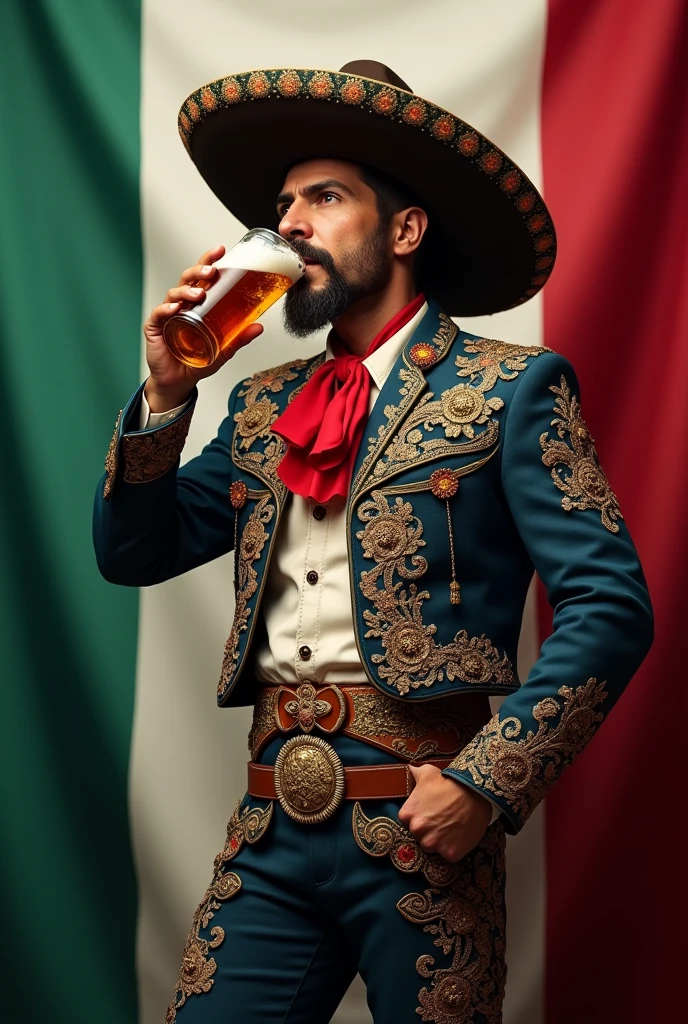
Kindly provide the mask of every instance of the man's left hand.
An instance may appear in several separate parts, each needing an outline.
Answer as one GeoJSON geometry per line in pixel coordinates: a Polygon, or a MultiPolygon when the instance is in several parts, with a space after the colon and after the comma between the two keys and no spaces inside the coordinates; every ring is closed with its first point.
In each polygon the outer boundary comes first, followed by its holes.
{"type": "Polygon", "coordinates": [[[457,862],[479,843],[490,824],[493,808],[491,803],[471,788],[442,774],[436,766],[424,765],[419,767],[409,766],[415,780],[415,787],[399,811],[399,820],[418,841],[425,852],[438,854],[450,862],[457,862]]]}

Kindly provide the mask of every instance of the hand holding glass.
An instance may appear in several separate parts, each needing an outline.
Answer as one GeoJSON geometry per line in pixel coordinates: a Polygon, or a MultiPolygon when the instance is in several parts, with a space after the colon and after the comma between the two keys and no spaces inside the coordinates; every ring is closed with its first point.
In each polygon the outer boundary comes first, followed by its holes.
{"type": "Polygon", "coordinates": [[[251,230],[215,264],[218,274],[203,300],[192,308],[180,311],[165,322],[163,336],[169,350],[181,362],[193,368],[209,367],[245,328],[254,322],[304,274],[304,262],[292,246],[279,235],[267,229],[256,228],[251,230]]]}

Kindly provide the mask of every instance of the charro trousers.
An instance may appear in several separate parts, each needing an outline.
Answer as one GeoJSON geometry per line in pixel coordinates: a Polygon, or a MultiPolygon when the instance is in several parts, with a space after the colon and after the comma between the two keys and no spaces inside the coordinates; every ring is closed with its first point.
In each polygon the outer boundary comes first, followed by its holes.
{"type": "MultiPolygon", "coordinates": [[[[499,1024],[505,976],[504,832],[500,822],[492,824],[480,845],[455,866],[425,854],[397,819],[402,801],[344,801],[331,818],[319,825],[299,825],[277,803],[246,796],[229,823],[227,843],[215,862],[214,876],[195,916],[183,955],[177,989],[166,1018],[167,1024],[322,1024],[330,1020],[356,972],[361,971],[374,1024],[410,1024],[419,1020],[441,1024],[499,1024]]],[[[395,762],[389,755],[347,737],[335,736],[331,741],[345,765],[395,762]]],[[[271,742],[261,758],[262,763],[273,764],[282,739],[271,742]]]]}

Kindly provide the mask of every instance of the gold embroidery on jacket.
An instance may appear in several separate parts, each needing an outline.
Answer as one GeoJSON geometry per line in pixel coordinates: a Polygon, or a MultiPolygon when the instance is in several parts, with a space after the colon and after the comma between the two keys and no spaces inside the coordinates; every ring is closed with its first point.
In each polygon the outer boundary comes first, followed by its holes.
{"type": "Polygon", "coordinates": [[[564,493],[561,503],[565,511],[593,509],[600,512],[602,524],[611,532],[619,533],[619,524],[614,520],[623,519],[617,499],[599,463],[593,440],[582,416],[577,398],[572,395],[566,379],[562,375],[559,388],[553,386],[549,389],[557,396],[553,412],[558,414],[551,422],[561,440],[548,439],[546,431],[540,437],[543,463],[551,469],[551,476],[557,488],[564,493]],[[570,446],[564,439],[567,434],[570,440],[570,446]],[[564,469],[570,471],[565,476],[564,469]]]}
{"type": "Polygon", "coordinates": [[[248,737],[248,745],[252,760],[255,759],[263,742],[263,738],[268,736],[276,730],[275,716],[277,705],[277,689],[261,686],[257,693],[254,708],[252,724],[248,737]]]}
{"type": "Polygon", "coordinates": [[[164,1024],[174,1024],[177,1019],[177,1012],[191,995],[199,995],[210,992],[214,982],[217,965],[211,952],[220,947],[225,940],[225,929],[215,924],[210,930],[210,939],[201,938],[201,930],[207,930],[220,906],[238,893],[242,885],[239,875],[232,871],[225,871],[224,865],[236,856],[244,842],[255,843],[263,836],[271,820],[273,804],[269,804],[265,809],[245,807],[241,813],[239,802],[229,822],[225,846],[215,859],[213,879],[195,913],[182,956],[182,960],[174,998],[167,1011],[164,1024]]]}
{"type": "Polygon", "coordinates": [[[120,410],[109,445],[104,464],[106,475],[103,492],[103,496],[104,500],[109,501],[113,489],[117,466],[117,439],[119,426],[122,415],[122,410],[120,410]]]}
{"type": "Polygon", "coordinates": [[[537,731],[530,730],[522,737],[523,722],[514,715],[501,719],[498,713],[494,716],[450,765],[450,769],[468,772],[473,782],[493,795],[505,799],[523,823],[563,771],[583,749],[592,737],[604,716],[599,707],[607,695],[605,689],[606,683],[591,677],[587,683],[574,689],[564,685],[557,691],[561,701],[548,696],[533,707],[532,716],[538,724],[537,731]]]}
{"type": "Polygon", "coordinates": [[[126,483],[143,484],[156,480],[166,474],[176,463],[184,447],[194,409],[190,407],[188,411],[166,425],[156,430],[124,435],[122,439],[121,456],[124,467],[123,478],[126,483]]]}
{"type": "Polygon", "coordinates": [[[265,495],[257,503],[250,515],[242,533],[238,551],[235,555],[237,562],[237,588],[234,621],[225,648],[220,681],[218,685],[218,696],[222,696],[228,687],[238,661],[240,634],[247,630],[251,609],[248,604],[258,589],[258,575],[252,564],[260,558],[268,536],[265,526],[273,519],[275,509],[271,495],[265,495]]]}
{"type": "Polygon", "coordinates": [[[432,757],[452,756],[452,750],[459,750],[475,735],[479,727],[475,721],[461,711],[462,695],[447,696],[436,702],[409,704],[381,693],[357,693],[354,688],[350,691],[354,709],[353,719],[346,728],[349,733],[364,739],[373,739],[385,736],[393,736],[392,748],[400,756],[414,761],[432,757]],[[406,741],[422,738],[431,729],[450,737],[451,750],[440,750],[437,740],[425,740],[412,752],[406,741]]]}
{"type": "Polygon", "coordinates": [[[379,677],[403,695],[422,686],[428,687],[444,678],[482,685],[512,686],[515,681],[513,669],[506,655],[502,655],[485,636],[469,637],[465,629],[458,632],[450,644],[438,646],[433,638],[438,629],[434,624],[424,625],[422,618],[422,602],[430,597],[429,591],[418,591],[414,582],[425,574],[428,567],[427,560],[416,552],[425,545],[422,522],[413,513],[412,505],[398,496],[391,507],[382,491],[373,491],[371,500],[364,501],[358,508],[359,519],[368,525],[356,534],[363,546],[363,557],[375,560],[374,568],[361,573],[359,585],[364,596],[377,610],[364,609],[363,616],[369,628],[364,636],[379,638],[385,653],[372,655],[373,664],[377,664],[379,677]],[[404,581],[411,582],[407,592],[403,585],[404,581]]]}
{"type": "Polygon", "coordinates": [[[233,460],[236,465],[261,479],[270,486],[281,502],[286,494],[286,488],[275,472],[286,450],[285,442],[271,432],[270,428],[280,413],[276,403],[270,400],[266,392],[275,393],[282,391],[286,382],[297,380],[299,372],[308,364],[306,360],[297,360],[259,373],[244,382],[244,387],[238,394],[238,399],[244,398],[244,407],[234,414],[235,426],[233,446],[233,460]]]}
{"type": "Polygon", "coordinates": [[[397,904],[397,909],[411,923],[423,926],[423,931],[434,937],[434,943],[451,962],[448,967],[435,966],[436,957],[425,953],[415,962],[418,973],[432,983],[420,989],[418,1013],[422,1021],[438,1024],[471,1024],[475,1014],[482,1014],[487,1024],[500,1024],[506,969],[505,965],[504,832],[501,823],[494,823],[476,848],[454,865],[437,855],[424,853],[413,836],[397,822],[385,817],[367,818],[358,802],[354,807],[352,823],[354,838],[363,852],[376,857],[388,856],[395,867],[402,872],[422,872],[432,888],[407,894],[397,904]]]}
{"type": "MultiPolygon", "coordinates": [[[[373,466],[386,441],[400,425],[418,397],[426,386],[425,376],[418,367],[407,361],[405,353],[403,358],[404,366],[398,372],[402,385],[399,391],[401,399],[397,405],[389,404],[382,410],[386,421],[378,426],[377,437],[368,437],[368,453],[356,475],[351,487],[351,495],[357,494],[369,481],[365,479],[370,476],[373,480],[373,466]]],[[[438,360],[447,352],[458,332],[458,328],[444,313],[439,312],[439,327],[430,344],[437,349],[438,360]]]]}
{"type": "Polygon", "coordinates": [[[514,379],[527,368],[526,360],[530,357],[537,357],[544,352],[551,352],[550,349],[540,346],[523,346],[490,339],[477,339],[465,343],[465,350],[473,356],[457,356],[455,361],[459,369],[457,376],[468,377],[473,381],[479,377],[481,378],[480,390],[484,392],[492,389],[499,379],[509,381],[514,379]]]}

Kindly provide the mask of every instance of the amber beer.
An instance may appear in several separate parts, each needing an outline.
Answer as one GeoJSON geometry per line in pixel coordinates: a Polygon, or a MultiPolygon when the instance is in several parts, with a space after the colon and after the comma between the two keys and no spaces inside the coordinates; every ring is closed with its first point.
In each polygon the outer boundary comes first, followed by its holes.
{"type": "Polygon", "coordinates": [[[280,236],[267,229],[257,228],[250,231],[216,263],[218,275],[210,285],[203,301],[189,309],[183,309],[165,322],[163,333],[165,342],[173,355],[188,366],[198,368],[209,366],[246,327],[255,321],[304,274],[304,262],[294,248],[280,236]]]}

